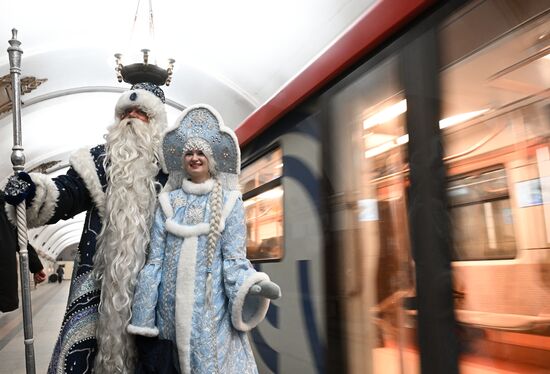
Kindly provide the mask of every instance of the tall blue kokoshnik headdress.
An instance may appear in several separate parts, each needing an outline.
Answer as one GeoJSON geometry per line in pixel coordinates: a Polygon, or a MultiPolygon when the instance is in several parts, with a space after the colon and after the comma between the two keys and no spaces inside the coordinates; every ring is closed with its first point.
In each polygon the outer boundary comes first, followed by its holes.
{"type": "Polygon", "coordinates": [[[184,174],[183,158],[184,150],[191,144],[206,144],[206,149],[202,149],[216,162],[217,177],[221,182],[224,188],[231,189],[238,189],[238,176],[240,172],[240,151],[235,133],[229,128],[224,125],[223,120],[218,112],[210,106],[205,104],[196,104],[184,110],[173,126],[169,127],[165,132],[162,143],[162,169],[171,176],[184,174]]]}

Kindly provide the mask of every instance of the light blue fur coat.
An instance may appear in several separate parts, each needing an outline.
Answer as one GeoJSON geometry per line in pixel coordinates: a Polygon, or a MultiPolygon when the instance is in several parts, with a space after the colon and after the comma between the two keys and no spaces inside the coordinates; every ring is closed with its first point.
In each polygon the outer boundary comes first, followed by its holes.
{"type": "Polygon", "coordinates": [[[212,179],[200,184],[184,181],[181,189],[161,193],[151,234],[150,250],[145,264],[139,275],[134,298],[131,323],[128,329],[130,333],[172,340],[177,346],[181,373],[258,373],[255,362],[246,333],[264,319],[270,301],[262,296],[248,295],[250,287],[257,282],[270,279],[265,273],[257,272],[246,258],[246,229],[242,197],[239,191],[223,191],[220,233],[212,264],[212,303],[209,308],[205,299],[207,268],[207,252],[206,248],[210,217],[210,197],[214,184],[212,179]]]}

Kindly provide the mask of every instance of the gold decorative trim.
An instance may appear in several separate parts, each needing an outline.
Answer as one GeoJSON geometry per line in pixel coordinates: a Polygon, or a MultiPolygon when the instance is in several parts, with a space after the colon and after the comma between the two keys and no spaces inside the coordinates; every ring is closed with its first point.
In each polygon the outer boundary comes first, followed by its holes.
{"type": "MultiPolygon", "coordinates": [[[[11,111],[12,107],[12,101],[11,94],[12,90],[11,85],[11,76],[8,74],[0,77],[0,116],[1,116],[11,111]]],[[[29,93],[38,87],[43,83],[47,81],[47,78],[41,79],[31,76],[26,77],[22,77],[20,81],[21,87],[21,95],[29,93]]]]}

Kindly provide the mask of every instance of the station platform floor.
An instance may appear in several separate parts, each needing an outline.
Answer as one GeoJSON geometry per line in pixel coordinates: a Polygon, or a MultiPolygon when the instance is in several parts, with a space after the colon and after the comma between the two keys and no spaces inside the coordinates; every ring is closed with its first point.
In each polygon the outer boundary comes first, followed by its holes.
{"type": "MultiPolygon", "coordinates": [[[[60,329],[66,305],[70,284],[70,280],[65,280],[61,283],[43,283],[31,291],[31,301],[33,312],[33,328],[35,363],[36,373],[45,373],[60,329]]],[[[14,311],[6,313],[0,313],[0,374],[26,374],[22,308],[20,308],[14,311]]]]}

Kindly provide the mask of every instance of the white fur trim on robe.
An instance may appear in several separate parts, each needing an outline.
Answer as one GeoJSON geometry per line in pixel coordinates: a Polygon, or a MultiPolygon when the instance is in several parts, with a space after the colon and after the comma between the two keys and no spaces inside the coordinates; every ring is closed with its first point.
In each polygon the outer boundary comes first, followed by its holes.
{"type": "MultiPolygon", "coordinates": [[[[172,234],[181,237],[189,237],[209,234],[209,223],[200,223],[196,225],[183,225],[176,222],[171,219],[174,213],[173,209],[170,203],[168,193],[164,192],[159,195],[159,202],[164,214],[167,217],[166,222],[166,230],[172,234]]],[[[226,220],[240,195],[240,191],[231,191],[229,194],[222,210],[222,214],[220,224],[220,232],[224,230],[226,220]]]]}
{"type": "Polygon", "coordinates": [[[219,232],[223,232],[227,218],[233,209],[235,204],[237,200],[241,195],[242,194],[238,191],[231,191],[228,196],[225,204],[222,210],[222,214],[220,223],[219,232]]]}
{"type": "Polygon", "coordinates": [[[167,218],[169,218],[173,217],[174,212],[172,207],[170,203],[169,196],[168,192],[163,192],[159,194],[158,199],[163,212],[167,218]]]}
{"type": "Polygon", "coordinates": [[[209,230],[209,224],[205,222],[194,225],[182,225],[175,222],[171,219],[166,219],[166,230],[170,233],[177,236],[185,238],[188,237],[196,237],[200,235],[204,235],[208,234],[209,230]]]}
{"type": "Polygon", "coordinates": [[[199,195],[203,195],[212,191],[214,186],[214,179],[209,179],[202,183],[195,183],[186,179],[182,179],[182,189],[186,192],[192,194],[199,195]]]}
{"type": "Polygon", "coordinates": [[[176,319],[175,324],[175,328],[178,333],[176,336],[178,353],[180,361],[180,369],[183,374],[187,374],[191,373],[190,358],[190,345],[192,325],[192,317],[195,298],[194,296],[195,284],[196,260],[198,241],[198,237],[190,237],[183,240],[178,265],[176,284],[176,302],[175,313],[176,319]]]}
{"type": "Polygon", "coordinates": [[[104,193],[99,179],[94,161],[89,150],[84,148],[77,151],[70,156],[70,163],[73,168],[83,180],[98,211],[100,218],[104,218],[105,200],[105,193],[104,193]]]}
{"type": "Polygon", "coordinates": [[[156,337],[160,334],[158,328],[154,327],[155,328],[143,327],[135,326],[131,324],[129,324],[127,328],[128,333],[136,335],[139,335],[149,337],[156,337]]]}
{"type": "MultiPolygon", "coordinates": [[[[56,185],[50,177],[46,175],[38,173],[29,173],[30,176],[36,188],[35,196],[27,207],[27,224],[28,228],[32,228],[42,226],[48,222],[54,215],[59,197],[59,192],[56,185]]],[[[5,204],[5,211],[10,221],[15,225],[17,225],[16,211],[15,207],[8,204],[5,204]]]]}
{"type": "Polygon", "coordinates": [[[270,299],[257,295],[250,296],[257,298],[258,303],[255,313],[250,316],[246,321],[243,318],[243,312],[246,307],[247,309],[247,296],[252,285],[262,281],[269,281],[270,279],[266,273],[261,272],[257,272],[246,279],[240,287],[238,291],[232,306],[231,315],[232,323],[235,329],[246,332],[257,326],[265,317],[270,303],[270,299]]]}

